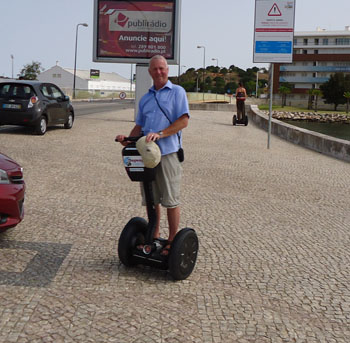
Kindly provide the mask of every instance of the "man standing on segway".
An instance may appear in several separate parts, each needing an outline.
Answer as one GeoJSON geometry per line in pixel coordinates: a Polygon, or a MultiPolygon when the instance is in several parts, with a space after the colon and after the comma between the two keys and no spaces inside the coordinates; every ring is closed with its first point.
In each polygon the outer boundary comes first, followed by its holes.
{"type": "MultiPolygon", "coordinates": [[[[169,234],[168,239],[161,252],[161,255],[168,256],[172,242],[178,230],[180,221],[180,189],[182,170],[181,162],[183,161],[182,138],[182,129],[187,127],[189,119],[189,106],[185,90],[180,86],[172,84],[168,79],[169,68],[166,59],[160,55],[156,55],[151,58],[148,71],[153,80],[153,85],[145,95],[141,99],[139,103],[138,114],[136,120],[136,124],[128,136],[137,136],[146,135],[146,142],[153,141],[158,144],[162,155],[160,164],[156,166],[156,178],[152,185],[157,216],[157,220],[154,237],[155,239],[159,238],[160,232],[160,204],[167,209],[167,216],[169,228],[169,234]]],[[[126,136],[118,135],[115,139],[125,145],[128,143],[123,141],[126,136]]],[[[143,202],[145,205],[144,194],[143,196],[143,202]]]]}

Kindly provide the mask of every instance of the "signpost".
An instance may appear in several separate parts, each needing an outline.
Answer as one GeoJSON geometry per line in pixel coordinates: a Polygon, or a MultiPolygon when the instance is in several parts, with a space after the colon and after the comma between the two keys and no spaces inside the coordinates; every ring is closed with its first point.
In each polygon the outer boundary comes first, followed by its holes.
{"type": "Polygon", "coordinates": [[[255,17],[254,40],[254,46],[253,63],[271,63],[270,88],[270,103],[268,135],[268,149],[270,146],[271,125],[272,111],[273,85],[273,73],[274,63],[293,63],[293,44],[294,28],[295,6],[295,0],[255,0],[255,17]]]}

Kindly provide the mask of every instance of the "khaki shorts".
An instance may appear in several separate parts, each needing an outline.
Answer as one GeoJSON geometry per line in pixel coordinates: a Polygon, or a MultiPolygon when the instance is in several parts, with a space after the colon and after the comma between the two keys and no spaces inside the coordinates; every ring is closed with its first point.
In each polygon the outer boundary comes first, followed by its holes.
{"type": "MultiPolygon", "coordinates": [[[[162,156],[161,161],[156,168],[156,179],[152,183],[153,195],[155,204],[160,204],[167,208],[174,208],[180,206],[180,188],[182,172],[182,168],[181,164],[178,159],[177,153],[174,153],[162,156]]],[[[143,187],[143,184],[141,182],[142,204],[144,207],[146,203],[143,187]]]]}

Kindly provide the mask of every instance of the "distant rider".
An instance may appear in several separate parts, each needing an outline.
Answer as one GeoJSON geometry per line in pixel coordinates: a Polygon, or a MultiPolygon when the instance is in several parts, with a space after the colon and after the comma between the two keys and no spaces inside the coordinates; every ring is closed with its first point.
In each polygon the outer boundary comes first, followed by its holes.
{"type": "Polygon", "coordinates": [[[246,89],[243,86],[241,82],[240,81],[239,86],[236,90],[236,100],[237,114],[238,120],[242,120],[245,115],[245,101],[247,97],[246,89]]]}

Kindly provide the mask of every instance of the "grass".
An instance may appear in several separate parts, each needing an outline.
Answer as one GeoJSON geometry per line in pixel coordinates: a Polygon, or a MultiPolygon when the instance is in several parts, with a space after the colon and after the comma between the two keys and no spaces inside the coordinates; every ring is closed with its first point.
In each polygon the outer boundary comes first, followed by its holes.
{"type": "MultiPolygon", "coordinates": [[[[298,107],[285,106],[283,107],[277,105],[273,105],[272,108],[273,111],[288,112],[306,112],[322,114],[333,113],[350,115],[344,111],[324,110],[318,110],[316,113],[314,110],[310,110],[306,108],[298,107]]],[[[269,104],[262,104],[257,107],[261,110],[269,111],[269,104]]]]}

